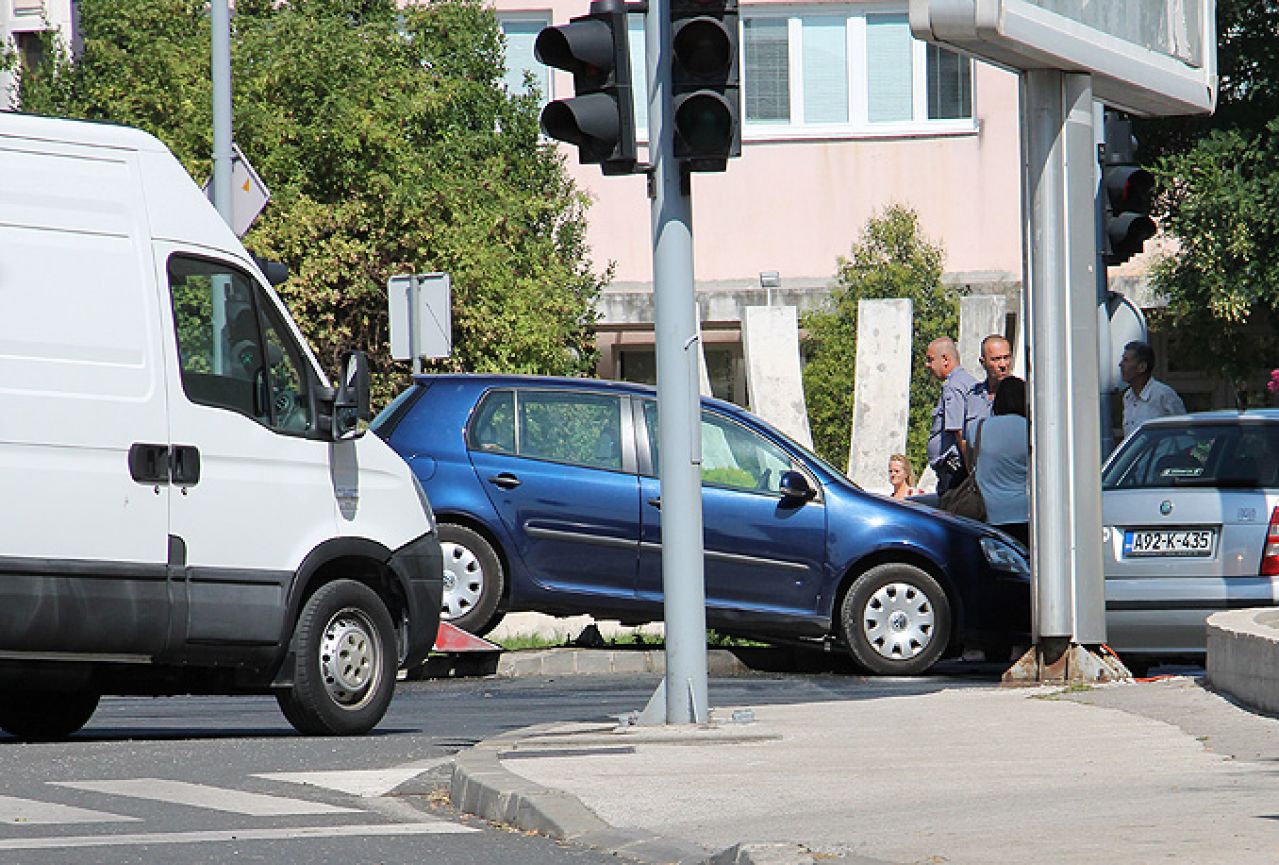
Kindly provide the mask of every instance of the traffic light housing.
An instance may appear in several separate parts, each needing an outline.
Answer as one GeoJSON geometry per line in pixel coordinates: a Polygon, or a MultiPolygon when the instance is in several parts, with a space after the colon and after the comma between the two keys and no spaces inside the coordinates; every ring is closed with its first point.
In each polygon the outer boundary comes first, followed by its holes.
{"type": "Polygon", "coordinates": [[[674,127],[674,156],[692,171],[725,171],[727,159],[741,155],[738,18],[738,0],[670,0],[671,66],[674,127]]]}
{"type": "Polygon", "coordinates": [[[1135,162],[1136,144],[1129,119],[1108,109],[1105,113],[1105,143],[1102,170],[1103,226],[1103,260],[1108,267],[1121,264],[1142,250],[1144,243],[1156,234],[1157,226],[1149,216],[1154,190],[1154,176],[1135,162]]]}
{"type": "Polygon", "coordinates": [[[573,75],[575,96],[549,102],[541,113],[541,127],[547,136],[578,146],[581,164],[600,164],[604,175],[630,174],[636,170],[637,152],[632,89],[632,77],[627,30],[627,4],[622,0],[595,0],[587,15],[571,18],[567,24],[543,28],[536,39],[534,49],[536,59],[543,64],[568,71],[573,75]]]}

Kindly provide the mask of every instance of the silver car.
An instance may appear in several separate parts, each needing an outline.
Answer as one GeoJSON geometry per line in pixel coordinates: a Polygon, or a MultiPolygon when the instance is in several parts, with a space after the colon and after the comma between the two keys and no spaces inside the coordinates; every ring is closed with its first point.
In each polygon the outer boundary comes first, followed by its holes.
{"type": "Polygon", "coordinates": [[[1136,656],[1200,656],[1205,650],[1205,618],[1213,612],[1234,608],[1277,605],[1279,594],[1279,411],[1262,410],[1242,412],[1211,412],[1148,421],[1115,451],[1103,468],[1103,535],[1108,639],[1114,650],[1136,656]]]}

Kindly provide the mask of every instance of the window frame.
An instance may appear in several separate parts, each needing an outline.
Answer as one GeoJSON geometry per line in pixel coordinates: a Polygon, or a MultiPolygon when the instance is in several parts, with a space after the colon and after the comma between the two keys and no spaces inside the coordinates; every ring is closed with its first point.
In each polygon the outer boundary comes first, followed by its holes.
{"type": "Polygon", "coordinates": [[[742,55],[741,69],[743,141],[924,137],[970,135],[978,132],[979,124],[975,115],[976,91],[972,60],[968,59],[970,74],[970,117],[955,119],[929,119],[928,110],[927,42],[916,39],[911,40],[911,116],[910,120],[870,121],[867,67],[867,18],[879,15],[905,16],[906,10],[899,3],[873,3],[869,4],[844,4],[828,7],[818,5],[740,6],[742,55]],[[844,17],[846,23],[845,40],[845,58],[849,104],[848,121],[844,123],[809,123],[804,120],[804,88],[803,21],[805,17],[820,18],[844,17]],[[745,92],[749,87],[749,71],[744,57],[745,22],[747,18],[780,18],[788,21],[789,121],[751,121],[746,118],[745,92]]]}

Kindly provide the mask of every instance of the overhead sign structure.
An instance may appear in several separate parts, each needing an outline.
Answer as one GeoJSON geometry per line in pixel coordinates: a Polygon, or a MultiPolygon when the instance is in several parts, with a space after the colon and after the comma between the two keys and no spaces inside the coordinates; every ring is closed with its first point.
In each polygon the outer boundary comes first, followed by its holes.
{"type": "Polygon", "coordinates": [[[398,360],[413,360],[415,373],[420,371],[420,359],[425,358],[446,358],[452,354],[451,281],[447,272],[392,276],[387,282],[391,356],[398,360]]]}
{"type": "Polygon", "coordinates": [[[909,17],[913,35],[1020,71],[1041,68],[1091,73],[1095,99],[1134,114],[1153,116],[1211,113],[1215,107],[1217,91],[1215,0],[944,0],[909,0],[909,17]]]}
{"type": "MultiPolygon", "coordinates": [[[[238,237],[243,237],[264,209],[271,197],[270,192],[247,159],[236,145],[232,145],[233,152],[231,173],[232,193],[232,217],[230,225],[238,237]]],[[[203,191],[212,201],[212,180],[204,184],[203,191]]]]}

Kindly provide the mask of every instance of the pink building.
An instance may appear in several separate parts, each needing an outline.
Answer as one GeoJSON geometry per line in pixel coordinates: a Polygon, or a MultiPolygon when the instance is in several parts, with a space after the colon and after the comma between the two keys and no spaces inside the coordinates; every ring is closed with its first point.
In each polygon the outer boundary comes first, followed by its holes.
{"type": "MultiPolygon", "coordinates": [[[[725,173],[694,175],[693,200],[696,279],[712,379],[717,395],[743,399],[739,326],[742,306],[783,302],[805,308],[822,300],[839,256],[847,253],[869,217],[892,203],[905,204],[919,213],[925,235],[944,249],[947,277],[980,291],[1014,292],[1021,281],[1021,215],[1019,181],[1018,84],[1015,75],[912,39],[904,2],[765,3],[741,0],[743,149],[725,173]]],[[[654,375],[649,210],[642,177],[603,177],[596,166],[577,166],[575,149],[565,146],[573,175],[592,196],[589,238],[597,268],[614,263],[614,281],[600,302],[601,375],[645,380],[654,375]]],[[[585,0],[494,0],[497,14],[508,39],[508,87],[522,87],[525,69],[548,98],[573,95],[571,77],[535,63],[532,44],[540,28],[586,12],[585,0]]],[[[643,69],[643,22],[631,16],[632,55],[643,69]]],[[[644,104],[637,107],[639,129],[648,129],[644,104]]]]}

